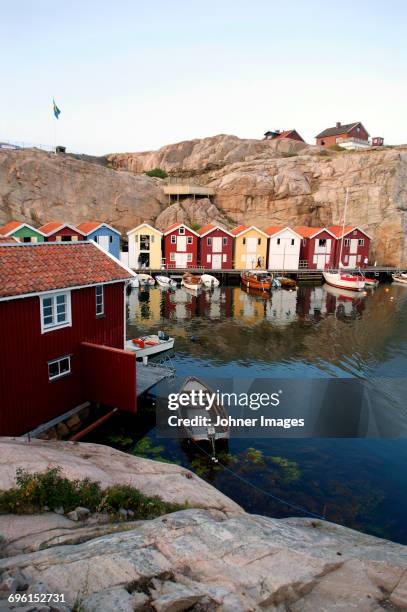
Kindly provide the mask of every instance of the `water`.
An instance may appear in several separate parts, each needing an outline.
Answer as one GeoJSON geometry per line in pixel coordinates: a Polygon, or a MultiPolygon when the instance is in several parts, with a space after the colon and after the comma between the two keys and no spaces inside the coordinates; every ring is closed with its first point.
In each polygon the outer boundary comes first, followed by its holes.
{"type": "MultiPolygon", "coordinates": [[[[301,286],[297,291],[275,290],[270,299],[245,293],[238,287],[222,287],[193,296],[182,289],[170,292],[157,288],[131,291],[127,308],[129,338],[164,329],[176,338],[172,361],[179,376],[189,375],[227,377],[356,377],[361,378],[405,376],[407,369],[407,287],[384,285],[362,297],[327,287],[301,286]]],[[[94,433],[90,439],[153,458],[174,461],[193,470],[251,512],[277,517],[307,515],[267,496],[268,492],[318,515],[324,514],[328,520],[407,544],[407,511],[406,478],[407,444],[406,439],[231,439],[218,464],[213,464],[207,456],[176,441],[158,438],[156,434],[154,406],[146,404],[138,416],[122,415],[94,433]]]]}

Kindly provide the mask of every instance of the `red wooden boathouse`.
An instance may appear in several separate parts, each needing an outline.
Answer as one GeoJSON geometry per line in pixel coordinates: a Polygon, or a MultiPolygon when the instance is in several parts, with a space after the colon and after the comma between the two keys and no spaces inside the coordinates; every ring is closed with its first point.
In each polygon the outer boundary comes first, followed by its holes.
{"type": "Polygon", "coordinates": [[[369,259],[369,252],[371,239],[369,235],[358,227],[352,226],[346,226],[343,230],[341,226],[332,226],[327,229],[336,236],[336,240],[334,266],[337,268],[340,266],[346,268],[354,268],[363,267],[365,259],[369,259]],[[342,262],[340,262],[341,243],[343,240],[342,253],[342,262]]]}
{"type": "Polygon", "coordinates": [[[193,268],[197,266],[198,244],[199,234],[182,223],[176,223],[167,228],[163,233],[164,241],[164,255],[166,268],[176,268],[180,269],[193,268]]]}
{"type": "Polygon", "coordinates": [[[124,291],[126,283],[134,274],[92,241],[63,244],[37,243],[0,243],[0,390],[0,435],[21,435],[89,401],[94,401],[129,411],[136,411],[136,372],[135,353],[124,351],[125,327],[124,291]]]}
{"type": "Polygon", "coordinates": [[[197,231],[200,237],[198,251],[198,261],[202,267],[212,269],[231,269],[233,265],[233,241],[234,237],[232,233],[217,225],[211,224],[207,224],[197,231]]]}
{"type": "Polygon", "coordinates": [[[55,242],[62,241],[67,242],[85,240],[85,234],[76,227],[67,223],[60,221],[52,221],[40,227],[39,231],[45,235],[45,240],[48,242],[55,242]]]}
{"type": "Polygon", "coordinates": [[[334,267],[335,263],[336,237],[330,230],[322,227],[317,227],[299,226],[292,229],[302,237],[300,249],[299,266],[304,268],[313,269],[318,269],[322,270],[334,267]]]}

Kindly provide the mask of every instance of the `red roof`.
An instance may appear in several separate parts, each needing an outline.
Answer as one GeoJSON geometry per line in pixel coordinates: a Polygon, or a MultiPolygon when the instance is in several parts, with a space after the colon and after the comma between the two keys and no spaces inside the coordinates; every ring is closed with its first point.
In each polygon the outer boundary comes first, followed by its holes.
{"type": "Polygon", "coordinates": [[[298,226],[293,228],[294,231],[305,238],[308,238],[317,234],[324,230],[326,228],[320,227],[298,226]]]}
{"type": "Polygon", "coordinates": [[[241,225],[231,230],[231,233],[235,235],[237,235],[244,231],[249,229],[249,226],[243,225],[241,225]]]}
{"type": "Polygon", "coordinates": [[[342,237],[343,234],[344,236],[356,228],[353,226],[345,226],[343,232],[342,231],[342,226],[335,225],[328,228],[326,228],[338,238],[342,237]]]}
{"type": "Polygon", "coordinates": [[[45,224],[39,228],[39,231],[46,235],[50,235],[55,233],[65,227],[68,227],[82,234],[84,233],[83,231],[73,225],[63,221],[52,221],[45,224]]]}
{"type": "Polygon", "coordinates": [[[217,227],[213,224],[207,224],[205,225],[199,229],[197,231],[198,234],[202,235],[216,228],[217,227]]]}
{"type": "Polygon", "coordinates": [[[76,226],[82,233],[86,234],[90,233],[100,226],[101,225],[103,225],[103,223],[90,221],[86,221],[76,226]]]}
{"type": "Polygon", "coordinates": [[[135,276],[132,272],[92,242],[81,242],[70,243],[20,243],[5,245],[0,243],[0,277],[2,281],[0,285],[0,298],[36,293],[85,285],[91,285],[129,279],[135,276]]]}
{"type": "Polygon", "coordinates": [[[189,231],[198,236],[199,235],[196,231],[189,227],[184,223],[180,222],[170,225],[166,230],[163,230],[163,234],[164,236],[173,231],[179,227],[184,227],[189,231]]]}
{"type": "Polygon", "coordinates": [[[270,236],[286,228],[284,227],[286,226],[271,226],[264,230],[266,234],[270,235],[270,236]]]}
{"type": "Polygon", "coordinates": [[[11,232],[16,230],[21,226],[23,225],[23,222],[19,221],[10,221],[10,222],[1,227],[0,228],[0,234],[5,235],[6,235],[11,232]]]}
{"type": "Polygon", "coordinates": [[[11,236],[6,236],[0,235],[0,245],[1,243],[3,244],[18,243],[18,241],[15,237],[11,236]]]}

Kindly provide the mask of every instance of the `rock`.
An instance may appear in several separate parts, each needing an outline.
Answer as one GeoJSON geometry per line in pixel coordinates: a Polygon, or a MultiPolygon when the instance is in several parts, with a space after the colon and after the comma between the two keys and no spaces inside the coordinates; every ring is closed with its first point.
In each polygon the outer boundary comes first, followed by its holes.
{"type": "Polygon", "coordinates": [[[72,521],[76,521],[76,522],[80,520],[79,517],[78,512],[77,514],[76,510],[74,510],[67,513],[67,517],[72,521]]]}
{"type": "Polygon", "coordinates": [[[202,592],[194,592],[182,585],[177,588],[169,592],[162,595],[158,598],[152,601],[153,608],[158,612],[179,612],[190,609],[193,606],[203,597],[202,592]]]}
{"type": "Polygon", "coordinates": [[[54,511],[55,513],[60,515],[64,515],[65,512],[63,506],[60,506],[54,509],[54,511]]]}
{"type": "Polygon", "coordinates": [[[15,593],[18,587],[18,583],[15,577],[8,572],[4,572],[0,578],[0,593],[6,593],[7,595],[11,593],[15,593]]]}
{"type": "MultiPolygon", "coordinates": [[[[111,519],[109,514],[107,513],[95,513],[88,517],[87,522],[86,520],[87,525],[101,525],[109,523],[111,519]]],[[[134,513],[132,513],[132,516],[134,516],[134,513]]]]}
{"type": "Polygon", "coordinates": [[[81,425],[81,421],[77,414],[73,415],[68,419],[66,420],[65,424],[68,429],[68,430],[77,428],[81,425]]]}
{"type": "Polygon", "coordinates": [[[69,435],[70,431],[68,427],[67,427],[65,423],[59,423],[56,425],[56,429],[58,436],[59,439],[63,438],[69,435]]]}
{"type": "Polygon", "coordinates": [[[74,511],[75,511],[77,515],[79,520],[84,520],[90,515],[90,511],[88,508],[82,507],[76,507],[74,511]]]}
{"type": "Polygon", "coordinates": [[[129,518],[133,518],[135,514],[134,511],[130,510],[127,510],[127,513],[129,518]]]}
{"type": "Polygon", "coordinates": [[[124,519],[122,520],[127,520],[128,516],[128,511],[126,509],[122,508],[120,508],[118,512],[119,518],[124,519]]]}
{"type": "Polygon", "coordinates": [[[182,222],[190,226],[196,224],[202,226],[208,223],[214,222],[226,227],[230,226],[230,222],[220,209],[207,198],[203,198],[195,201],[192,199],[188,198],[178,203],[174,203],[163,211],[155,220],[155,225],[159,230],[164,230],[173,223],[182,222]]]}
{"type": "Polygon", "coordinates": [[[50,467],[60,466],[63,475],[72,480],[87,478],[99,482],[103,489],[118,484],[127,484],[137,488],[145,495],[154,496],[158,493],[165,501],[181,504],[187,502],[192,507],[210,508],[229,514],[244,512],[238,505],[206,482],[194,475],[192,479],[185,478],[185,474],[192,474],[188,470],[178,465],[163,463],[130,455],[104,445],[58,441],[44,441],[33,438],[29,444],[23,438],[0,438],[0,490],[15,487],[16,468],[21,467],[30,472],[46,471],[50,467]]]}
{"type": "MultiPolygon", "coordinates": [[[[109,589],[105,589],[89,596],[82,600],[80,609],[84,612],[134,612],[136,601],[134,596],[128,593],[126,589],[122,587],[114,587],[109,589]]],[[[148,597],[144,596],[144,600],[148,602],[148,597]]]]}

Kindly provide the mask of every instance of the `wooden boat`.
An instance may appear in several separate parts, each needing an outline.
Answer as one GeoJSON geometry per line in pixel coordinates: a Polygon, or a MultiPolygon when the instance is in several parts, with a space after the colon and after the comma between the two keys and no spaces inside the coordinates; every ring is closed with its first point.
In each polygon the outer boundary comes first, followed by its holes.
{"type": "Polygon", "coordinates": [[[159,286],[167,288],[171,287],[175,287],[177,286],[177,282],[169,277],[161,275],[156,275],[155,279],[159,286]]]}
{"type": "Polygon", "coordinates": [[[174,345],[175,339],[169,336],[163,332],[159,332],[158,335],[150,335],[137,338],[126,341],[125,346],[126,350],[135,351],[137,359],[153,355],[172,349],[174,345]]]}
{"type": "Polygon", "coordinates": [[[248,272],[241,272],[241,279],[242,285],[246,287],[251,289],[255,289],[265,291],[270,291],[272,286],[273,278],[272,276],[264,272],[259,272],[252,271],[248,272]]]}
{"type": "Polygon", "coordinates": [[[279,282],[281,286],[281,287],[292,288],[296,287],[296,281],[290,278],[282,276],[278,276],[277,279],[279,282]]]}
{"type": "Polygon", "coordinates": [[[201,277],[198,275],[194,275],[190,273],[185,273],[182,278],[182,280],[181,284],[188,289],[189,289],[196,292],[201,288],[201,277]]]}
{"type": "Polygon", "coordinates": [[[201,277],[201,281],[204,286],[207,287],[217,287],[221,284],[220,283],[218,279],[212,275],[207,274],[203,274],[201,277]]]}
{"type": "Polygon", "coordinates": [[[145,273],[141,273],[137,275],[137,276],[140,285],[149,285],[151,286],[155,284],[155,279],[150,275],[145,273]]]}
{"type": "Polygon", "coordinates": [[[392,274],[393,281],[397,283],[407,285],[407,275],[399,273],[400,274],[392,274]]]}
{"type": "Polygon", "coordinates": [[[363,278],[359,276],[346,273],[342,271],[334,272],[330,272],[324,271],[323,274],[325,281],[330,285],[341,289],[345,289],[353,291],[363,291],[365,286],[365,282],[363,278]]]}
{"type": "MultiPolygon", "coordinates": [[[[228,416],[224,406],[215,402],[209,410],[206,409],[206,405],[195,406],[192,402],[185,406],[180,406],[178,410],[178,417],[190,420],[190,424],[183,424],[181,428],[181,432],[183,436],[194,441],[206,441],[214,443],[217,440],[229,438],[229,424],[223,424],[215,425],[219,417],[228,420],[228,416]],[[206,423],[202,420],[206,416],[206,423]]],[[[202,391],[214,396],[214,392],[204,383],[195,377],[189,377],[184,382],[178,394],[189,394],[193,391],[196,393],[202,391]]]]}

